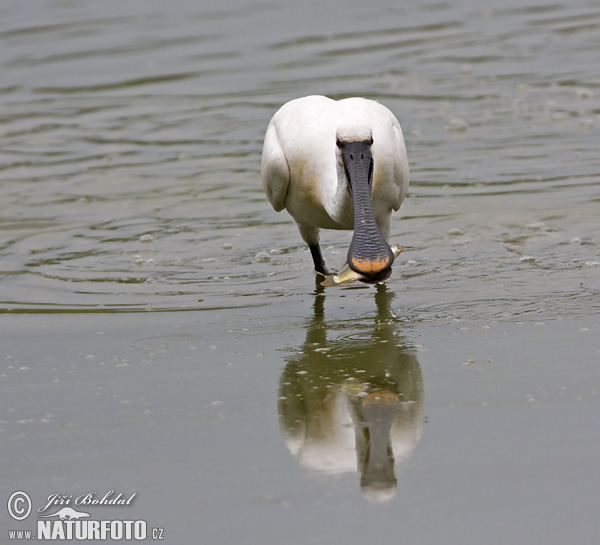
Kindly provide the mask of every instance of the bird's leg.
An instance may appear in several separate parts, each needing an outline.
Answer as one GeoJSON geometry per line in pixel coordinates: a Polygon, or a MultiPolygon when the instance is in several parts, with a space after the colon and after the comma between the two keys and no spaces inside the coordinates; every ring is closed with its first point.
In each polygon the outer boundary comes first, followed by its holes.
{"type": "Polygon", "coordinates": [[[303,223],[297,223],[301,235],[303,239],[307,244],[310,250],[313,259],[315,271],[320,274],[325,275],[335,274],[333,272],[328,270],[325,264],[321,251],[319,243],[319,228],[303,223]]]}
{"type": "Polygon", "coordinates": [[[319,244],[315,244],[309,246],[310,251],[313,259],[315,271],[321,274],[326,275],[333,274],[327,268],[324,261],[319,244]]]}

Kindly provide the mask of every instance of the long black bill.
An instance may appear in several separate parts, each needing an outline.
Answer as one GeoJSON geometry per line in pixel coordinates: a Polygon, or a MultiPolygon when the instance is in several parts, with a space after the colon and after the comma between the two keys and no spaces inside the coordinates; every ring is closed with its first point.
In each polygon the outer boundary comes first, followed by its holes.
{"type": "Polygon", "coordinates": [[[361,141],[357,142],[338,142],[341,151],[343,162],[354,203],[354,232],[347,256],[348,265],[355,271],[363,275],[366,282],[378,282],[386,279],[391,274],[391,267],[394,260],[394,255],[390,247],[380,232],[374,217],[371,204],[371,189],[373,177],[373,159],[370,146],[373,141],[361,141]]]}

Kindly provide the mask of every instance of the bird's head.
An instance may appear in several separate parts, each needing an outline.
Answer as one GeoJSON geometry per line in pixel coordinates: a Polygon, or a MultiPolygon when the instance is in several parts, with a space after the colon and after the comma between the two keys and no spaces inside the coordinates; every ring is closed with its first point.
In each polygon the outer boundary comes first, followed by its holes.
{"type": "Polygon", "coordinates": [[[371,191],[373,182],[374,160],[372,148],[374,143],[372,131],[367,125],[341,125],[336,131],[336,143],[341,159],[349,190],[353,198],[354,210],[354,233],[347,256],[348,265],[356,272],[362,275],[364,282],[373,283],[380,282],[389,277],[394,259],[394,253],[381,233],[371,206],[371,191]]]}

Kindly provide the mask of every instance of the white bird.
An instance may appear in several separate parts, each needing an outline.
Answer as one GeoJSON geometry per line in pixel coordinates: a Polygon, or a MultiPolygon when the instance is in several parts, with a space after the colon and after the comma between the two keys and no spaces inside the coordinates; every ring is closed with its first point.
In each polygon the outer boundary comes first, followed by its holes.
{"type": "Polygon", "coordinates": [[[266,130],[261,163],[261,176],[264,189],[274,209],[279,212],[285,207],[297,223],[301,236],[310,248],[316,273],[328,274],[319,245],[319,229],[355,229],[347,257],[348,265],[367,282],[380,282],[390,276],[394,255],[388,243],[392,211],[398,210],[405,197],[409,182],[409,170],[404,139],[399,122],[389,109],[374,101],[361,98],[349,98],[337,101],[323,96],[309,96],[287,102],[274,114],[266,130]]]}

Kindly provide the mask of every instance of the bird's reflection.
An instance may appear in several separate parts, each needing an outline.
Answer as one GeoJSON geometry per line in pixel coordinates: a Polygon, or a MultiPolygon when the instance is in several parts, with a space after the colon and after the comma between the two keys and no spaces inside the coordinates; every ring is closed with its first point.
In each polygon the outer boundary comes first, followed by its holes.
{"type": "Polygon", "coordinates": [[[278,408],[280,425],[286,445],[302,465],[310,469],[327,473],[359,471],[362,494],[375,501],[384,501],[394,496],[396,489],[396,465],[408,457],[420,440],[424,421],[423,382],[418,360],[413,352],[406,348],[398,332],[390,309],[393,293],[380,285],[375,298],[377,310],[375,320],[327,325],[324,316],[325,292],[319,287],[315,293],[314,314],[307,328],[306,342],[288,360],[280,380],[278,408]]]}

